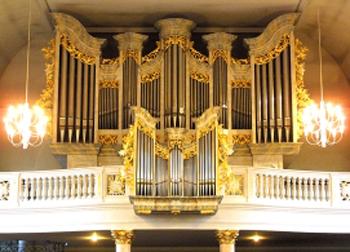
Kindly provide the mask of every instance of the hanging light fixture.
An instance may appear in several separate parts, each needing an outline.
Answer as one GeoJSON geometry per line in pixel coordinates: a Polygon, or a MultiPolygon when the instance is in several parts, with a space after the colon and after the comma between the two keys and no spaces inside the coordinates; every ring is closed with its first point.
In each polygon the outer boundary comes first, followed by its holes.
{"type": "Polygon", "coordinates": [[[342,108],[338,105],[334,105],[330,103],[325,103],[323,96],[323,86],[322,63],[321,36],[320,19],[318,10],[317,14],[318,30],[318,48],[320,63],[320,103],[318,107],[315,103],[313,103],[304,109],[303,114],[304,134],[307,142],[312,145],[317,145],[324,148],[333,145],[337,143],[342,139],[345,128],[345,117],[343,113],[342,108]]]}
{"type": "Polygon", "coordinates": [[[25,150],[30,146],[36,147],[42,143],[46,132],[46,128],[48,120],[43,109],[36,105],[30,108],[28,101],[29,72],[30,60],[31,24],[31,18],[32,14],[31,7],[31,0],[29,0],[28,23],[27,49],[26,68],[25,91],[25,101],[23,104],[19,104],[15,106],[11,105],[8,109],[7,113],[4,118],[5,129],[9,140],[16,148],[22,146],[25,150]]]}

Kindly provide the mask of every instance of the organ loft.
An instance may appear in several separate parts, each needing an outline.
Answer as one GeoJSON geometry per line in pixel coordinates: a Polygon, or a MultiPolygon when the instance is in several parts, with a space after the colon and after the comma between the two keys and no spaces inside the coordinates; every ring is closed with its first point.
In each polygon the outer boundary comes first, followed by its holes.
{"type": "MultiPolygon", "coordinates": [[[[115,34],[90,34],[74,17],[61,13],[55,13],[56,30],[54,38],[45,50],[47,86],[43,91],[39,102],[50,114],[51,150],[67,168],[124,165],[110,178],[113,183],[110,189],[116,194],[121,192],[127,194],[137,214],[197,212],[201,214],[215,214],[224,195],[244,195],[247,188],[243,187],[245,175],[233,171],[239,166],[283,169],[283,155],[291,155],[299,153],[301,130],[301,110],[310,101],[303,83],[303,67],[306,49],[294,35],[294,27],[299,15],[295,13],[282,15],[271,22],[260,34],[233,34],[224,32],[194,33],[195,23],[190,20],[179,18],[162,19],[155,23],[156,33],[145,34],[130,32],[115,34]]],[[[256,186],[263,182],[261,177],[256,186]]]]}

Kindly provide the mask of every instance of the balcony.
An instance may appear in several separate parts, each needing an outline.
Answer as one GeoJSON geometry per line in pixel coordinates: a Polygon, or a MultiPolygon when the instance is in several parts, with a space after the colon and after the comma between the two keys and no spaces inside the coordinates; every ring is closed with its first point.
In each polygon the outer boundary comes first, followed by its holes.
{"type": "MultiPolygon", "coordinates": [[[[171,214],[160,214],[156,211],[150,215],[146,216],[134,209],[135,198],[124,179],[123,166],[110,166],[106,167],[77,168],[64,170],[37,171],[29,172],[0,172],[0,232],[6,233],[17,232],[47,232],[120,229],[152,229],[156,225],[158,229],[223,229],[235,227],[240,230],[272,230],[318,232],[350,232],[350,221],[348,217],[350,209],[350,173],[304,171],[230,166],[238,183],[234,191],[230,191],[230,195],[223,195],[221,203],[218,207],[216,214],[207,216],[194,211],[189,211],[184,214],[176,210],[176,204],[183,201],[191,208],[204,197],[198,196],[191,199],[179,196],[171,200],[175,211],[168,210],[171,214]]],[[[159,207],[156,203],[159,198],[152,196],[138,196],[138,199],[151,201],[159,207]]]]}

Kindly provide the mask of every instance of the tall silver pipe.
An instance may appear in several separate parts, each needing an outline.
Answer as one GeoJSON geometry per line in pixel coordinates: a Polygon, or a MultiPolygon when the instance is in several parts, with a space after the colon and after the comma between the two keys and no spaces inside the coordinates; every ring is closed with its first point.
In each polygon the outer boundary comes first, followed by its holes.
{"type": "Polygon", "coordinates": [[[271,142],[274,142],[275,136],[275,109],[274,111],[275,106],[275,102],[274,83],[274,78],[273,65],[273,61],[270,61],[268,64],[268,73],[269,81],[268,85],[269,89],[269,124],[270,128],[271,142]]]}
{"type": "Polygon", "coordinates": [[[281,77],[281,66],[280,59],[281,55],[275,59],[275,71],[276,77],[275,75],[276,81],[275,85],[276,91],[276,98],[275,96],[276,102],[276,112],[277,126],[278,142],[281,142],[282,140],[282,125],[283,127],[282,118],[282,96],[281,77]]]}
{"type": "Polygon", "coordinates": [[[78,142],[80,141],[81,123],[81,108],[82,88],[82,65],[81,61],[78,61],[76,62],[77,66],[77,83],[75,101],[76,99],[76,114],[75,121],[76,119],[75,126],[75,131],[76,140],[74,141],[78,142]]]}
{"type": "Polygon", "coordinates": [[[263,64],[262,67],[262,98],[263,106],[262,110],[263,116],[262,114],[263,120],[263,131],[264,143],[267,143],[268,137],[268,104],[267,87],[267,83],[266,64],[263,64]]]}
{"type": "Polygon", "coordinates": [[[83,142],[85,143],[87,139],[86,140],[87,134],[87,129],[88,111],[88,93],[89,89],[88,80],[88,65],[86,64],[84,64],[84,69],[83,88],[83,107],[82,105],[83,111],[83,142]]]}
{"type": "Polygon", "coordinates": [[[75,75],[75,58],[71,56],[69,58],[69,72],[68,93],[68,105],[67,103],[68,111],[68,141],[71,142],[72,142],[73,131],[74,125],[74,104],[74,97],[75,81],[74,79],[75,75]]]}
{"type": "Polygon", "coordinates": [[[290,136],[291,130],[291,118],[290,99],[291,101],[290,92],[291,87],[290,82],[290,72],[289,61],[290,63],[289,55],[289,51],[288,46],[283,52],[283,101],[283,105],[284,121],[285,131],[286,141],[289,142],[291,138],[290,136]]]}
{"type": "Polygon", "coordinates": [[[67,57],[68,53],[65,49],[61,49],[62,58],[61,61],[61,65],[60,86],[60,96],[59,113],[60,119],[59,119],[60,139],[61,142],[64,142],[65,134],[66,122],[67,124],[66,117],[66,112],[67,86],[67,57]]]}
{"type": "Polygon", "coordinates": [[[90,65],[90,79],[89,104],[89,142],[91,142],[91,144],[94,140],[94,117],[94,108],[95,100],[94,102],[95,92],[95,70],[96,66],[94,65],[90,65]]]}
{"type": "Polygon", "coordinates": [[[261,111],[262,107],[261,92],[261,84],[260,71],[261,67],[260,65],[256,65],[256,88],[256,104],[257,130],[257,143],[260,143],[262,138],[262,118],[261,111]]]}

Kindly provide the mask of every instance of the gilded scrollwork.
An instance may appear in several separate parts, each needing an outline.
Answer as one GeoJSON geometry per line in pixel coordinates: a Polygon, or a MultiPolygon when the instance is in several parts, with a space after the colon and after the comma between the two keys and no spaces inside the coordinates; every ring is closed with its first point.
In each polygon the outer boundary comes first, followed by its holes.
{"type": "Polygon", "coordinates": [[[279,56],[281,52],[283,52],[287,47],[290,43],[290,34],[284,34],[281,39],[279,43],[269,52],[265,54],[255,56],[255,63],[258,64],[265,64],[269,62],[279,56]]]}
{"type": "Polygon", "coordinates": [[[156,59],[159,55],[161,51],[161,49],[160,42],[158,41],[156,42],[157,46],[156,49],[153,50],[153,51],[146,55],[142,57],[142,64],[151,62],[156,59]]]}
{"type": "Polygon", "coordinates": [[[197,72],[192,72],[190,76],[191,79],[196,80],[199,82],[204,83],[209,83],[209,76],[205,74],[197,72]]]}
{"type": "Polygon", "coordinates": [[[231,63],[235,65],[249,65],[250,63],[250,58],[245,58],[241,59],[233,58],[232,56],[231,61],[231,63]]]}
{"type": "Polygon", "coordinates": [[[104,65],[120,65],[120,59],[119,57],[117,58],[113,58],[109,59],[105,58],[101,60],[101,64],[104,65]]]}
{"type": "Polygon", "coordinates": [[[235,145],[241,145],[248,144],[252,142],[252,139],[251,134],[233,134],[231,139],[231,143],[235,145]]]}
{"type": "Polygon", "coordinates": [[[212,51],[212,54],[211,63],[213,63],[217,60],[216,59],[221,57],[222,58],[228,63],[230,56],[228,51],[221,49],[216,49],[212,51]]]}
{"type": "Polygon", "coordinates": [[[101,82],[100,80],[99,88],[118,88],[119,86],[119,82],[116,80],[102,80],[101,82]]]}
{"type": "Polygon", "coordinates": [[[157,142],[156,141],[155,148],[155,154],[165,160],[168,160],[169,158],[169,151],[167,147],[162,145],[157,142]]]}
{"type": "Polygon", "coordinates": [[[190,44],[190,40],[183,36],[171,36],[167,38],[162,40],[161,42],[162,48],[163,50],[167,50],[171,45],[178,45],[183,49],[185,50],[189,48],[190,44]]]}
{"type": "Polygon", "coordinates": [[[295,39],[295,54],[294,61],[295,59],[296,81],[296,89],[297,105],[297,109],[298,113],[297,113],[298,135],[298,139],[302,138],[303,132],[302,112],[305,107],[307,107],[312,102],[312,98],[311,100],[308,90],[305,87],[304,83],[305,61],[306,55],[308,51],[308,50],[302,43],[299,39],[295,39]]]}
{"type": "Polygon", "coordinates": [[[63,47],[69,52],[71,56],[77,59],[86,64],[95,64],[97,59],[96,56],[90,55],[87,54],[81,51],[74,45],[66,34],[62,33],[60,35],[60,42],[63,47]]]}
{"type": "Polygon", "coordinates": [[[189,51],[194,59],[195,59],[199,62],[201,63],[205,63],[208,64],[209,62],[208,56],[204,55],[195,49],[193,47],[193,41],[191,44],[191,48],[190,46],[189,51]]]}
{"type": "Polygon", "coordinates": [[[152,72],[154,73],[145,74],[141,76],[141,83],[143,83],[152,82],[152,81],[160,78],[160,73],[158,72],[152,72]]]}

